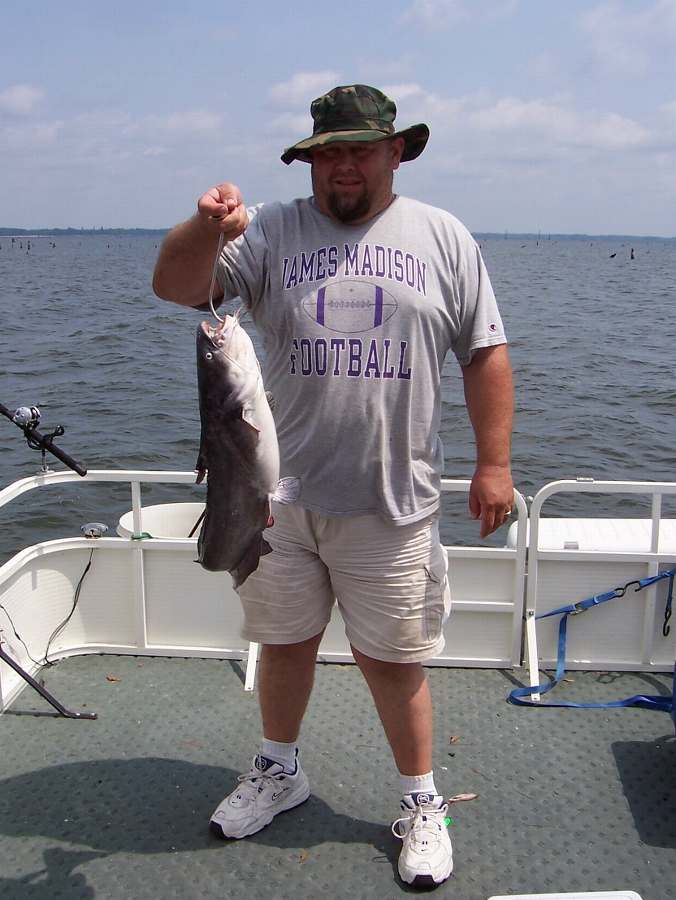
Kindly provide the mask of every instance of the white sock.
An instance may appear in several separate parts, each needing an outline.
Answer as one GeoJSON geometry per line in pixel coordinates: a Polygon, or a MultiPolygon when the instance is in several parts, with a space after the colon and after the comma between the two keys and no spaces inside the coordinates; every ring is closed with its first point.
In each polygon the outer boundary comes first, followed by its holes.
{"type": "Polygon", "coordinates": [[[295,770],[296,760],[296,751],[297,745],[295,741],[290,743],[273,741],[265,738],[263,738],[260,744],[260,754],[283,764],[285,770],[291,773],[295,770]]]}
{"type": "Polygon", "coordinates": [[[400,773],[401,788],[404,795],[413,793],[422,792],[432,795],[437,795],[434,779],[434,775],[432,771],[428,773],[419,775],[404,775],[400,773]]]}

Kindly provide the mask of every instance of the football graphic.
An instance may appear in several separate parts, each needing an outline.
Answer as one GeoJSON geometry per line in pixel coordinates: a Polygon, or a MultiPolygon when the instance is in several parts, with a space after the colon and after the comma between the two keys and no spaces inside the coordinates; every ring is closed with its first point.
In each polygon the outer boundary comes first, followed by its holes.
{"type": "Polygon", "coordinates": [[[316,294],[305,297],[302,304],[305,312],[314,322],[332,331],[342,333],[361,333],[377,328],[389,320],[397,312],[397,303],[393,296],[381,287],[370,282],[355,280],[347,280],[328,284],[318,290],[316,294]]]}

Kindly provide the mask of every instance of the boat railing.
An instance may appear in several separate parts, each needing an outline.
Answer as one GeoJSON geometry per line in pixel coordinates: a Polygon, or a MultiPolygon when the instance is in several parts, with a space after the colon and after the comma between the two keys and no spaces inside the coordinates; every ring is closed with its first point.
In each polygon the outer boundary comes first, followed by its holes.
{"type": "MultiPolygon", "coordinates": [[[[45,472],[21,480],[0,491],[0,509],[29,491],[69,483],[127,483],[130,489],[130,510],[120,518],[116,536],[57,538],[22,549],[0,568],[0,638],[13,658],[32,674],[39,670],[46,646],[51,660],[77,654],[101,653],[246,659],[245,687],[252,689],[258,648],[240,638],[241,608],[228,573],[210,573],[195,564],[196,538],[187,536],[202,504],[186,503],[142,505],[142,485],[194,485],[195,472],[132,470],[92,470],[83,478],[70,471],[45,472]],[[73,608],[67,627],[52,636],[73,608]]],[[[446,647],[430,665],[513,668],[522,664],[525,649],[531,684],[537,684],[537,669],[556,665],[556,620],[546,618],[535,627],[535,615],[676,565],[676,521],[663,516],[663,497],[676,494],[676,482],[618,482],[577,479],[549,483],[536,494],[529,511],[521,493],[515,493],[516,518],[505,546],[445,546],[449,558],[453,613],[444,629],[446,647]],[[647,495],[651,505],[651,518],[568,519],[543,515],[543,508],[556,494],[579,493],[647,495]]],[[[662,582],[639,595],[612,602],[572,623],[569,633],[567,667],[602,670],[667,671],[674,665],[674,634],[665,638],[660,627],[667,586],[662,582]]],[[[340,617],[335,611],[320,645],[319,660],[327,662],[353,662],[340,617]]],[[[22,687],[19,677],[0,660],[0,709],[7,706],[22,687]]],[[[443,493],[468,493],[471,481],[442,479],[443,493]]]]}
{"type": "MultiPolygon", "coordinates": [[[[84,478],[68,471],[40,473],[23,479],[0,491],[0,508],[29,491],[74,482],[87,484],[125,482],[130,486],[131,510],[121,517],[117,536],[57,538],[22,549],[0,568],[0,627],[0,636],[12,654],[30,672],[38,671],[41,651],[28,652],[14,632],[14,627],[30,647],[45,649],[52,634],[69,613],[78,584],[91,557],[96,561],[83,582],[78,606],[64,630],[50,644],[50,660],[83,653],[119,653],[247,659],[245,686],[252,689],[257,649],[240,638],[241,610],[228,573],[208,573],[195,563],[196,537],[188,538],[184,520],[179,531],[156,526],[166,511],[177,513],[190,506],[190,523],[196,522],[195,504],[142,505],[143,484],[194,485],[195,472],[128,470],[90,470],[84,478]]],[[[514,547],[445,547],[451,561],[452,627],[445,628],[446,648],[431,664],[486,667],[515,667],[521,663],[527,520],[527,505],[520,493],[516,493],[517,535],[514,547]]],[[[340,617],[334,612],[320,647],[319,660],[329,662],[353,662],[340,617]]],[[[0,700],[6,706],[21,687],[17,676],[0,661],[0,700]]],[[[470,481],[443,479],[443,492],[468,492],[470,481]]]]}
{"type": "MultiPolygon", "coordinates": [[[[663,517],[663,498],[676,495],[676,482],[606,481],[580,478],[549,483],[537,492],[530,507],[526,601],[526,643],[530,685],[539,684],[538,668],[555,668],[557,659],[559,618],[554,616],[536,621],[537,616],[642,579],[652,577],[676,565],[676,520],[663,517]],[[609,496],[630,495],[635,500],[641,495],[650,505],[650,518],[577,518],[543,517],[543,507],[554,498],[582,493],[599,495],[600,510],[609,496]]],[[[676,633],[662,633],[668,585],[663,579],[639,593],[629,590],[625,596],[589,611],[587,615],[572,617],[567,628],[566,669],[627,671],[668,671],[673,667],[676,654],[676,633]]]]}

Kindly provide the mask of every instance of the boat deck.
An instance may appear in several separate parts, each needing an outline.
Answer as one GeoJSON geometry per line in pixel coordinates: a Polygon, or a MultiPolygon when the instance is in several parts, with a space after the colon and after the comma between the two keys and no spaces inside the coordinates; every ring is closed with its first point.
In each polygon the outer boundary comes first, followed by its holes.
{"type": "MultiPolygon", "coordinates": [[[[313,792],[308,802],[281,816],[260,833],[242,841],[221,842],[208,831],[209,815],[250,761],[260,733],[256,696],[242,690],[243,668],[237,661],[99,655],[70,658],[43,672],[47,688],[71,710],[98,712],[97,721],[63,719],[29,687],[0,719],[0,896],[9,900],[192,898],[394,898],[415,891],[400,882],[395,869],[399,846],[388,825],[398,814],[398,781],[377,716],[357,668],[349,665],[320,665],[301,740],[302,758],[313,792]]],[[[434,894],[459,900],[482,900],[500,894],[635,890],[643,900],[676,899],[676,742],[671,718],[663,712],[635,709],[593,710],[516,708],[504,699],[523,672],[431,667],[429,675],[436,708],[434,760],[438,787],[447,795],[473,791],[479,798],[451,806],[456,873],[434,894]]],[[[559,698],[601,701],[640,693],[671,693],[670,675],[576,672],[556,689],[559,698]]]]}

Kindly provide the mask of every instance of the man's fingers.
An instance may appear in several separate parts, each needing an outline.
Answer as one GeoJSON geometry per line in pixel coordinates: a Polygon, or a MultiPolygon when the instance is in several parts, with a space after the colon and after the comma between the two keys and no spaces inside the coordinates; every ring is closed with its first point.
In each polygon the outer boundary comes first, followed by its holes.
{"type": "Polygon", "coordinates": [[[494,511],[490,508],[485,510],[482,515],[481,524],[480,537],[483,538],[489,535],[497,528],[500,523],[496,518],[494,511]]]}
{"type": "MultiPolygon", "coordinates": [[[[488,536],[508,521],[512,511],[511,506],[503,506],[495,507],[491,505],[480,506],[480,512],[481,524],[480,535],[482,538],[488,536]]],[[[479,518],[479,514],[474,514],[471,502],[470,505],[470,511],[474,519],[479,518]]]]}

